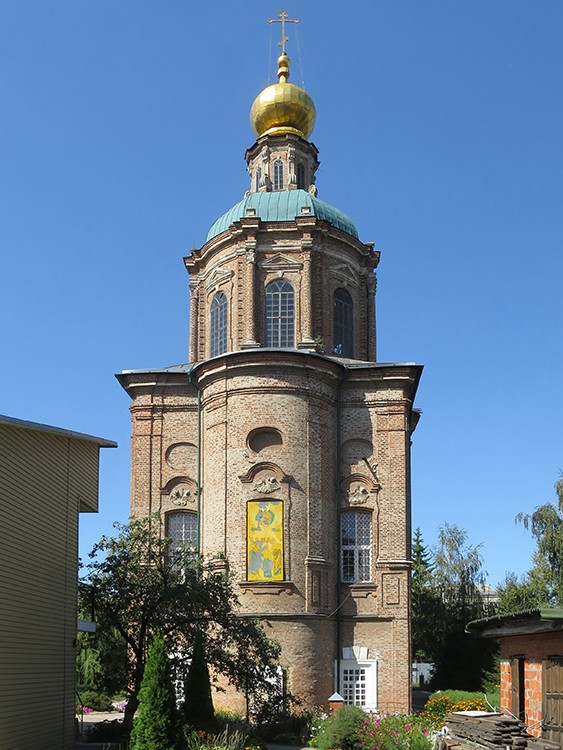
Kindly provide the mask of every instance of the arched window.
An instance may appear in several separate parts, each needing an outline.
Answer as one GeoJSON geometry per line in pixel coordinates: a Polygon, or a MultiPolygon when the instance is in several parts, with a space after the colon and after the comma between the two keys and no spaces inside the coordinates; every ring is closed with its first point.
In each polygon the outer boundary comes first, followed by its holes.
{"type": "Polygon", "coordinates": [[[258,167],[255,174],[255,192],[259,191],[262,174],[262,171],[260,167],[258,167]]]}
{"type": "Polygon", "coordinates": [[[296,167],[297,189],[305,189],[305,168],[303,163],[299,162],[296,167]]]}
{"type": "Polygon", "coordinates": [[[372,549],[372,521],[370,512],[354,511],[347,511],[341,514],[341,579],[343,583],[368,582],[372,579],[371,565],[372,549]]]}
{"type": "Polygon", "coordinates": [[[282,160],[278,159],[273,162],[273,190],[283,190],[284,184],[284,173],[283,164],[282,160]]]}
{"type": "Polygon", "coordinates": [[[210,356],[213,357],[225,352],[227,349],[227,296],[222,292],[218,292],[214,297],[211,304],[210,317],[210,356]]]}
{"type": "Polygon", "coordinates": [[[180,511],[178,512],[171,512],[166,514],[166,536],[172,540],[169,549],[170,556],[185,557],[189,561],[196,561],[198,556],[198,517],[196,513],[180,511]]]}
{"type": "Polygon", "coordinates": [[[334,292],[333,333],[333,353],[346,357],[353,358],[354,354],[354,334],[353,319],[354,315],[353,304],[350,294],[345,289],[339,288],[334,292]]]}
{"type": "Polygon", "coordinates": [[[266,305],[265,316],[266,329],[265,342],[266,347],[294,347],[294,289],[287,281],[281,279],[272,282],[266,287],[265,298],[266,305]]]}

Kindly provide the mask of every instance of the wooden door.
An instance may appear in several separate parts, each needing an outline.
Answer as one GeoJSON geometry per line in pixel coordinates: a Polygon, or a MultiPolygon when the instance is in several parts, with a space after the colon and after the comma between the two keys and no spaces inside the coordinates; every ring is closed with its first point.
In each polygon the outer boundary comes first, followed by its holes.
{"type": "Polygon", "coordinates": [[[542,690],[543,738],[558,743],[561,748],[563,744],[563,657],[557,656],[543,661],[542,690]]]}

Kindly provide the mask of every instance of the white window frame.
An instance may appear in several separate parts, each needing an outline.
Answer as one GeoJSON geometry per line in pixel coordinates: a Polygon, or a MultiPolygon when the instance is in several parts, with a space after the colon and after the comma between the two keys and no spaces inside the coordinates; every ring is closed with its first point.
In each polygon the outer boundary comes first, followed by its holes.
{"type": "Polygon", "coordinates": [[[347,705],[358,705],[365,711],[376,711],[378,706],[377,699],[377,661],[373,660],[360,660],[353,658],[351,659],[342,659],[340,662],[340,684],[337,689],[347,705]],[[359,679],[354,685],[353,681],[347,681],[347,677],[354,676],[349,673],[361,673],[356,676],[364,679],[359,679]],[[350,700],[350,688],[354,691],[353,700],[350,700]],[[361,694],[363,692],[363,701],[361,694]],[[349,685],[353,685],[352,689],[349,685]]]}
{"type": "Polygon", "coordinates": [[[368,511],[347,510],[342,512],[340,519],[340,570],[341,582],[345,584],[360,583],[368,583],[372,581],[373,573],[373,523],[372,514],[368,511]],[[358,542],[358,524],[360,518],[366,519],[369,524],[369,541],[358,542]],[[344,524],[350,518],[354,518],[354,542],[345,544],[344,529],[344,524]],[[353,571],[352,576],[346,572],[350,565],[351,560],[353,571]]]}

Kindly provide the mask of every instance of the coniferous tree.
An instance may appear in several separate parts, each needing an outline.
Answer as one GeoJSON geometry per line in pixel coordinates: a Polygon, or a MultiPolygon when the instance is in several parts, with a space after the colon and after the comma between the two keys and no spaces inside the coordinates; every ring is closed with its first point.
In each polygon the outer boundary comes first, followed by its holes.
{"type": "Polygon", "coordinates": [[[442,635],[444,616],[444,606],[438,590],[433,584],[433,577],[434,567],[431,553],[424,544],[420,528],[416,528],[413,540],[412,557],[413,562],[411,583],[412,619],[412,651],[414,660],[433,663],[439,650],[442,635]]]}
{"type": "Polygon", "coordinates": [[[170,665],[166,650],[164,638],[157,634],[149,647],[139,698],[138,714],[134,720],[129,750],[186,750],[186,742],[178,710],[171,678],[170,665]]]}
{"type": "Polygon", "coordinates": [[[214,711],[211,693],[211,687],[208,666],[206,661],[201,632],[197,630],[194,642],[191,662],[184,685],[184,695],[183,714],[187,723],[196,729],[211,731],[215,728],[215,722],[214,711]]]}

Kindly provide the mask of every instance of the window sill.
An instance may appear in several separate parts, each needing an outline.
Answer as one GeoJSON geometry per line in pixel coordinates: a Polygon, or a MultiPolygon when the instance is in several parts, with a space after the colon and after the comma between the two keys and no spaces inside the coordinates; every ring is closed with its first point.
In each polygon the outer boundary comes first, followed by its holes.
{"type": "Polygon", "coordinates": [[[375,582],[360,582],[358,583],[341,583],[342,590],[353,598],[365,598],[371,595],[375,596],[378,586],[375,582]]]}
{"type": "Polygon", "coordinates": [[[282,593],[290,595],[294,594],[294,584],[290,581],[249,581],[245,582],[241,582],[238,584],[243,594],[249,593],[257,595],[266,594],[274,594],[278,595],[282,593]]]}

